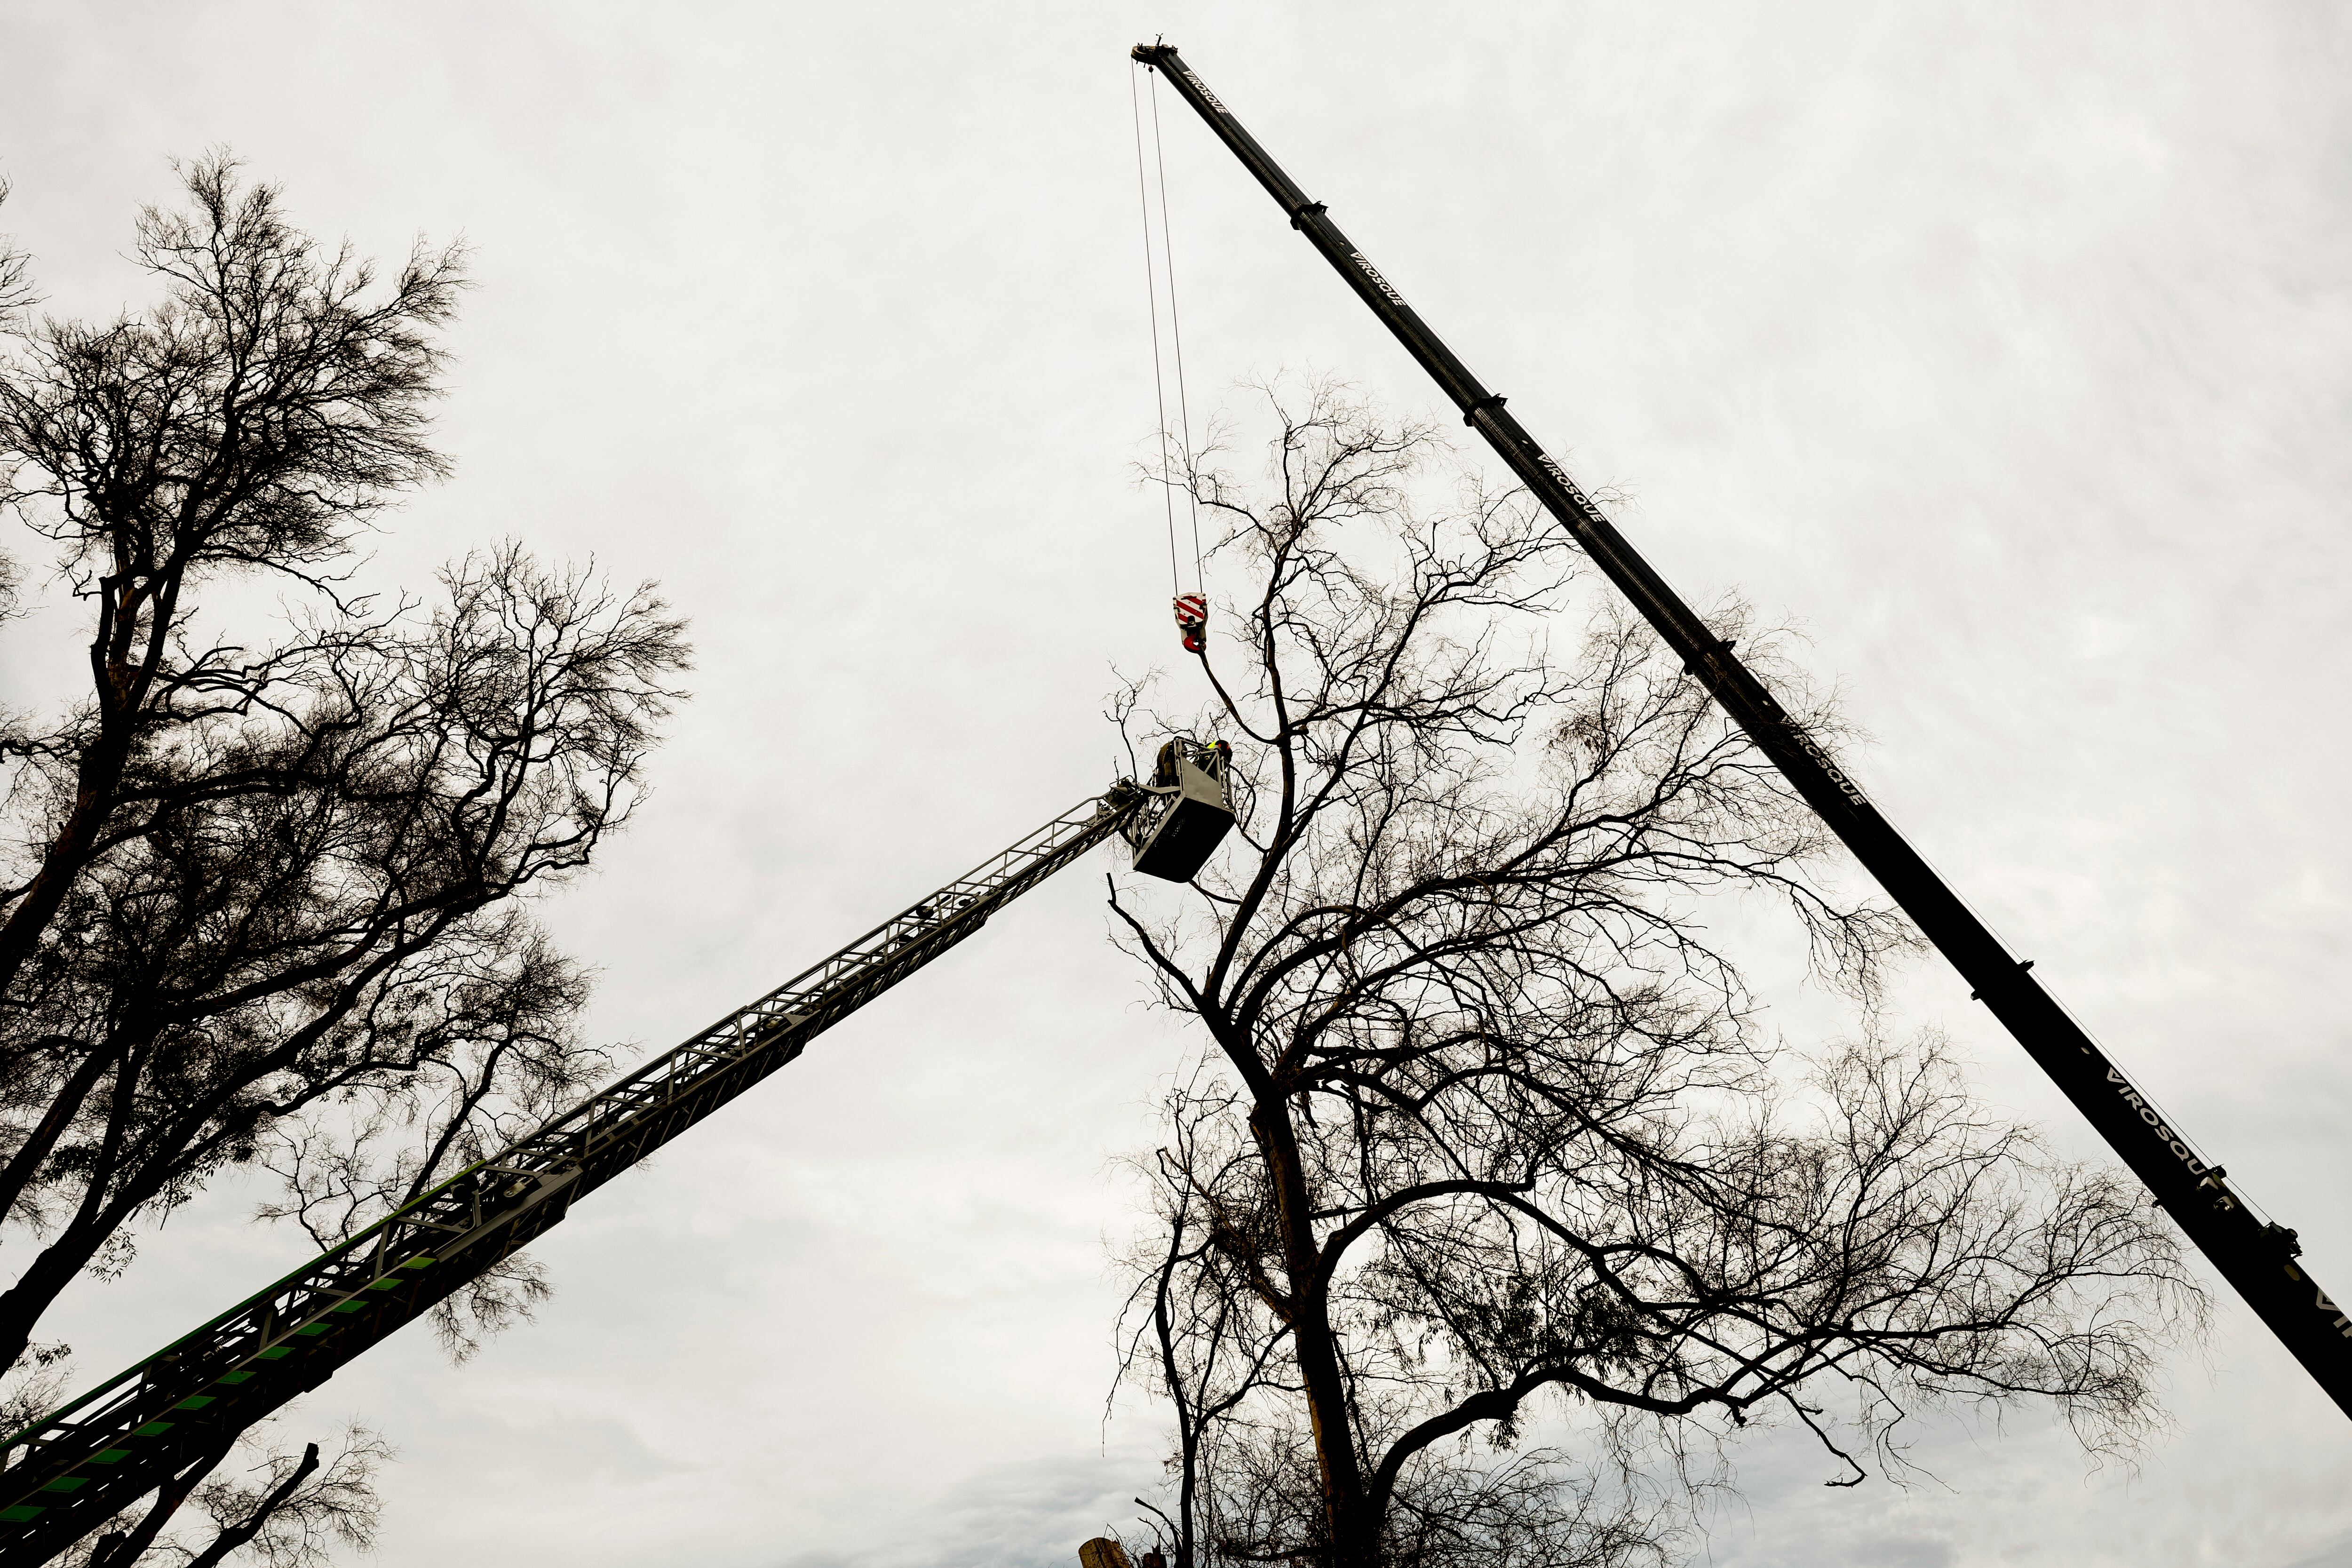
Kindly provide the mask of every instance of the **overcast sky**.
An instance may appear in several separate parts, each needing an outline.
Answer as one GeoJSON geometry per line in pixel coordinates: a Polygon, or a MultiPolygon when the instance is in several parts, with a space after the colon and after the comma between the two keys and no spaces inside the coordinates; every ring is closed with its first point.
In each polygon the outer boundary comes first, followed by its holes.
{"type": "MultiPolygon", "coordinates": [[[[1107,781],[1109,669],[1176,664],[1155,506],[1130,479],[1152,414],[1125,50],[1162,31],[1572,472],[1633,492],[1623,526],[1689,596],[1794,621],[1873,740],[1852,771],[2252,1197],[2301,1230],[2317,1277],[2352,1292],[2352,1034],[2342,1005],[2352,885],[2343,599],[2352,563],[2352,11],[2315,5],[1162,5],[0,4],[0,163],[17,188],[5,215],[59,312],[108,314],[139,293],[123,255],[135,206],[172,195],[165,157],[229,144],[317,231],[391,255],[421,230],[478,249],[443,431],[458,471],[395,520],[372,570],[389,584],[500,534],[663,584],[693,622],[701,660],[639,825],[544,914],[604,978],[592,1022],[606,1037],[667,1046],[1107,781]]],[[[604,1190],[541,1246],[558,1298],[460,1371],[417,1334],[376,1352],[297,1407],[295,1440],[357,1413],[400,1446],[381,1562],[755,1568],[1062,1563],[1157,1473],[1149,1422],[1101,1423],[1114,1297],[1103,1246],[1130,1223],[1113,1159],[1151,1142],[1151,1089],[1184,1047],[1105,939],[1103,863],[1068,874],[645,1170],[604,1190]]],[[[2132,1468],[2097,1468],[2038,1420],[1921,1433],[1935,1483],[1824,1490],[1832,1466],[1770,1434],[1737,1452],[1748,1500],[1715,1521],[1717,1564],[2352,1565],[2352,1429],[2242,1310],[2224,1306],[2209,1346],[2175,1369],[2175,1427],[2132,1468]]],[[[1339,373],[1408,409],[1434,394],[1254,185],[1170,100],[1169,177],[1194,396],[1284,364],[1339,373]]],[[[91,1382],[281,1272],[304,1251],[228,1192],[180,1215],[121,1284],[77,1288],[62,1325],[91,1382]]],[[[1991,1099],[2086,1153],[2089,1139],[1944,971],[1924,965],[1903,992],[1903,1021],[1948,1028],[1991,1099]]],[[[18,634],[0,647],[0,700],[26,702],[72,676],[72,650],[18,634]]]]}

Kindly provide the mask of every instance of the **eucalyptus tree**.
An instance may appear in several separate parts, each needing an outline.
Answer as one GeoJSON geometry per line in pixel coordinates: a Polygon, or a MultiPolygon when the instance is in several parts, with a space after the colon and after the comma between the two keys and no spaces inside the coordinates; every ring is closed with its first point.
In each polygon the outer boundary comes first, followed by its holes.
{"type": "MultiPolygon", "coordinates": [[[[61,1386],[64,1350],[39,1331],[72,1280],[131,1268],[137,1236],[235,1167],[285,1178],[272,1212],[298,1217],[321,1243],[340,1239],[472,1160],[604,1068],[576,1027],[587,979],[534,923],[527,897],[576,872],[629,816],[687,651],[681,625],[649,584],[618,592],[588,570],[544,565],[511,542],[449,564],[432,595],[368,596],[354,588],[363,538],[403,497],[447,470],[429,427],[448,365],[443,340],[465,284],[461,249],[419,245],[394,268],[315,242],[288,222],[278,193],[218,153],[182,169],[185,201],[139,214],[132,256],[155,289],[152,303],[96,323],[37,316],[23,254],[0,256],[0,506],[15,527],[10,668],[69,672],[43,689],[14,677],[0,732],[0,1223],[14,1267],[0,1310],[11,1431],[61,1386]],[[42,659],[38,639],[62,639],[79,653],[42,659]]],[[[448,1305],[442,1329],[458,1349],[544,1289],[526,1261],[448,1305]]],[[[264,1487],[252,1504],[320,1510],[309,1469],[307,1503],[264,1487]]],[[[226,1530],[260,1526],[232,1497],[226,1530]]]]}

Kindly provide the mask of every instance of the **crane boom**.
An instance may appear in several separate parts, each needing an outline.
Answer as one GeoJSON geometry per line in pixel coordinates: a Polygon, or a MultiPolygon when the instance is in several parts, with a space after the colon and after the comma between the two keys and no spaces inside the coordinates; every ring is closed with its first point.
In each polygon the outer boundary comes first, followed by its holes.
{"type": "Polygon", "coordinates": [[[2347,1415],[2352,1414],[2352,1321],[2295,1261],[2300,1250],[2293,1231],[2257,1218],[2228,1184],[2221,1167],[2207,1163],[2054,999],[1888,822],[1835,761],[1639,554],[1588,496],[1433,332],[1381,272],[1265,152],[1171,45],[1137,45],[1131,57],[1161,74],[1257,181],[1492,447],[1971,986],[1972,990],[2148,1188],[2157,1201],[2347,1415]]]}
{"type": "MultiPolygon", "coordinates": [[[[1201,813],[1204,805],[1125,781],[1057,817],[782,985],[554,1118],[501,1152],[475,1165],[0,1445],[0,1565],[42,1562],[418,1317],[472,1278],[559,1223],[579,1198],[635,1164],[798,1057],[811,1038],[977,931],[989,917],[1120,829],[1143,848],[1144,828],[1160,826],[1173,803],[1201,813]]],[[[1151,873],[1187,879],[1201,862],[1194,858],[1151,873]]],[[[1221,767],[1209,814],[1223,805],[1221,767]]],[[[1223,827],[1198,847],[1203,858],[1223,827]]]]}

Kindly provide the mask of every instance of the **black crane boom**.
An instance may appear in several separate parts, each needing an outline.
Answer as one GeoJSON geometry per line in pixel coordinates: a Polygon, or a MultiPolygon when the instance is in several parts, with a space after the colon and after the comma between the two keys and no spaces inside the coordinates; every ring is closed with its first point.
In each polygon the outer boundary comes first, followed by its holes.
{"type": "MultiPolygon", "coordinates": [[[[425,1312],[457,1288],[560,1222],[573,1204],[797,1058],[814,1037],[976,932],[989,917],[1111,836],[1165,817],[1174,791],[1121,784],[1055,818],[779,987],[644,1066],[103,1384],[0,1444],[0,1566],[42,1563],[134,1501],[425,1312]]],[[[1191,835],[1203,858],[1223,829],[1191,835]]],[[[1191,876],[1195,858],[1150,874],[1191,876]]]]}
{"type": "Polygon", "coordinates": [[[2345,1412],[2352,1415],[2352,1321],[2300,1267],[2294,1233],[2256,1218],[2228,1184],[2221,1167],[2206,1164],[2089,1037],[1900,835],[1828,753],[1627,542],[1598,507],[1423,321],[1392,285],[1278,165],[1171,45],[1137,45],[1133,58],[1161,72],[1455,405],[1816,811],[2137,1175],[2177,1224],[2345,1412]]]}

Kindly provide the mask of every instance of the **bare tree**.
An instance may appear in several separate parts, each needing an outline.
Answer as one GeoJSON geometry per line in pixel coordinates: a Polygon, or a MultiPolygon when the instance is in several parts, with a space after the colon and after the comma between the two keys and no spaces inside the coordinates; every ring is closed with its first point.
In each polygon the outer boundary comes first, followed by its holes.
{"type": "MultiPolygon", "coordinates": [[[[136,1226],[158,1220],[231,1167],[268,1166],[287,1180],[284,1204],[323,1243],[349,1235],[551,1108],[605,1063],[575,1032],[586,977],[538,931],[524,900],[578,869],[629,816],[686,652],[681,626],[649,584],[615,592],[589,570],[547,568],[509,542],[447,567],[433,601],[354,595],[355,541],[400,495],[445,470],[426,436],[462,275],[458,250],[419,247],[387,279],[346,247],[327,253],[286,223],[275,188],[244,184],[218,154],[183,170],[187,204],[140,215],[135,254],[163,299],[104,325],[0,315],[0,460],[5,512],[54,552],[59,582],[87,613],[87,690],[0,725],[0,1215],[18,1264],[0,1302],[0,1364],[54,1380],[57,1347],[34,1342],[42,1317],[78,1274],[116,1275],[131,1261],[136,1226]],[[272,583],[289,607],[273,626],[254,613],[272,583]]],[[[460,1348],[541,1289],[526,1263],[452,1304],[443,1330],[460,1348]]],[[[0,267],[0,299],[22,279],[21,258],[0,267]]],[[[64,624],[63,607],[18,627],[64,624]]]]}
{"type": "Polygon", "coordinates": [[[1171,1092],[1169,1143],[1147,1163],[1159,1224],[1133,1254],[1128,1363],[1175,1405],[1169,1527],[1178,1564],[1288,1561],[1339,1564],[1638,1563],[1672,1549],[1675,1500],[1718,1471],[1695,1465],[1729,1427],[1774,1417],[1811,1429],[1851,1485],[1874,1454],[1897,1464],[1903,1416],[1942,1401],[2049,1401],[2096,1443],[2149,1418],[2158,1339],[2197,1302],[2171,1237],[2124,1179],[2064,1162],[1977,1107],[1933,1040],[1897,1047],[1870,1032],[1880,968],[1912,940],[1887,910],[1840,896],[1830,840],[1774,771],[1637,625],[1581,594],[1572,548],[1518,497],[1484,491],[1427,428],[1387,421],[1329,384],[1267,392],[1277,426],[1263,489],[1216,468],[1181,479],[1226,527],[1219,553],[1249,584],[1233,632],[1202,662],[1216,698],[1194,732],[1232,742],[1244,829],[1173,910],[1115,888],[1112,903],[1169,1005],[1200,1021],[1212,1055],[1171,1092]],[[1862,1040],[1803,1057],[1774,1045],[1715,921],[1771,921],[1774,910],[1809,942],[1815,973],[1862,1002],[1862,1040]],[[1457,488],[1432,502],[1430,478],[1452,471],[1457,488]]]}
{"type": "Polygon", "coordinates": [[[142,1559],[177,1568],[212,1568],[236,1555],[269,1568],[323,1568],[341,1551],[363,1553],[374,1548],[382,1510],[373,1478],[394,1454],[383,1436],[355,1422],[345,1426],[335,1457],[322,1461],[319,1443],[308,1443],[299,1456],[272,1449],[270,1423],[247,1432],[234,1447],[200,1463],[146,1506],[117,1518],[59,1560],[67,1568],[124,1568],[142,1559]],[[241,1451],[248,1460],[240,1479],[215,1475],[223,1460],[241,1451]],[[176,1513],[184,1501],[202,1522],[176,1513]]]}

